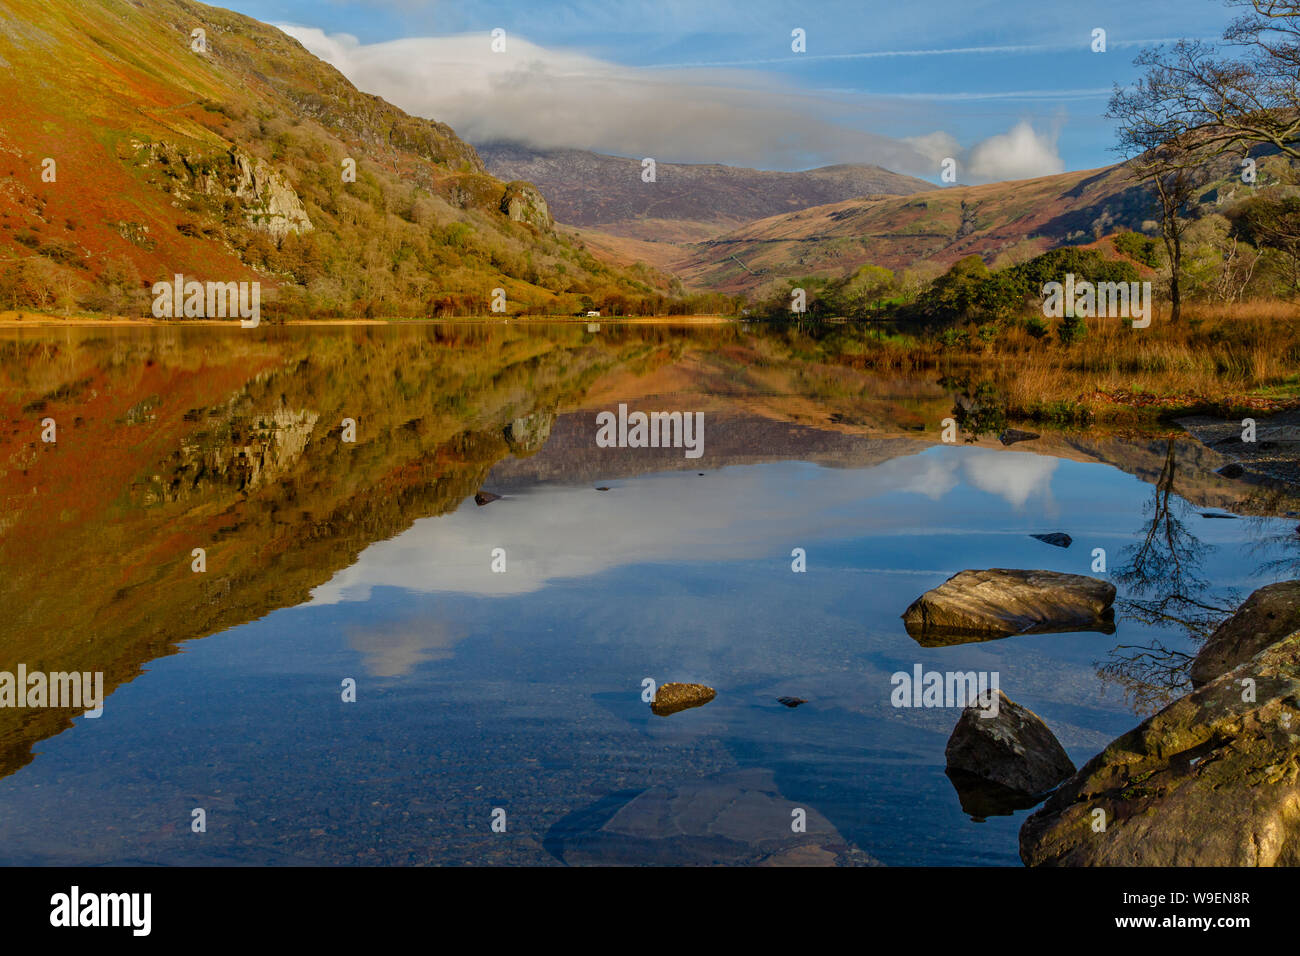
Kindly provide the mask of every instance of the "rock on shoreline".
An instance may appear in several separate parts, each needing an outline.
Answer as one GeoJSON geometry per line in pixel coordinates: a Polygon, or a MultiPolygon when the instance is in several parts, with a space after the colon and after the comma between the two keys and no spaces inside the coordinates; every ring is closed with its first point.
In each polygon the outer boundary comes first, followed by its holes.
{"type": "Polygon", "coordinates": [[[1256,590],[1229,619],[1220,624],[1200,650],[1191,666],[1190,675],[1194,687],[1202,686],[1249,659],[1289,634],[1300,629],[1300,580],[1273,584],[1256,590]]]}
{"type": "Polygon", "coordinates": [[[1111,744],[1054,793],[1039,811],[1028,818],[1020,832],[1020,857],[1029,866],[1300,866],[1300,631],[1295,632],[1172,704],[1111,744]]]}

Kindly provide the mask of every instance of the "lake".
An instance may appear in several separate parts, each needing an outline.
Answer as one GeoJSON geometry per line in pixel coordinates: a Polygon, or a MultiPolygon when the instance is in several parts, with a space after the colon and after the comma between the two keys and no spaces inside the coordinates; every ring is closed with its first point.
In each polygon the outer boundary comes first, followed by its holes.
{"type": "Polygon", "coordinates": [[[944,748],[961,709],[892,706],[893,673],[922,671],[996,673],[1003,693],[1041,716],[1079,767],[1177,688],[1160,665],[1196,652],[1179,595],[1232,607],[1258,586],[1297,576],[1296,518],[1263,515],[1258,489],[1215,474],[1224,459],[1167,425],[1148,433],[1054,432],[1006,448],[992,435],[945,444],[939,430],[960,396],[935,373],[880,374],[825,366],[790,336],[757,328],[585,325],[580,323],[239,329],[166,327],[6,330],[0,337],[0,571],[0,669],[103,671],[107,696],[99,719],[70,710],[0,709],[0,857],[5,864],[526,864],[823,862],[843,864],[1019,866],[1017,831],[1030,811],[964,801],[945,771],[944,748]],[[1115,634],[1077,631],[926,648],[908,635],[899,616],[915,598],[965,568],[1034,568],[1101,576],[1119,586],[1115,634]],[[597,445],[597,415],[619,407],[701,415],[704,450],[597,445]],[[707,684],[717,695],[705,705],[659,717],[644,697],[645,681],[707,684]],[[1066,532],[1069,548],[1031,537],[1066,532]],[[790,830],[802,810],[808,833],[790,830]]]}

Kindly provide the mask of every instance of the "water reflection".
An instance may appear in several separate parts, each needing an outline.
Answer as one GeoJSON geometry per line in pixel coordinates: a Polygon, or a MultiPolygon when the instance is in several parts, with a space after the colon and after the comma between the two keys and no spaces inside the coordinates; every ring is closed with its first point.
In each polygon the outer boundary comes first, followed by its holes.
{"type": "MultiPolygon", "coordinates": [[[[838,369],[832,391],[822,368],[779,336],[723,329],[427,326],[336,330],[123,329],[106,333],[24,332],[0,342],[0,669],[19,663],[105,672],[106,718],[88,724],[71,712],[0,713],[0,837],[8,860],[199,862],[174,821],[176,806],[206,800],[218,821],[200,853],[222,862],[644,861],[694,853],[741,859],[1014,863],[1013,819],[964,798],[988,823],[970,828],[943,772],[943,745],[957,715],[945,710],[896,711],[888,705],[889,673],[915,665],[1001,671],[1009,693],[1041,714],[1076,757],[1087,757],[1132,722],[1118,702],[1101,695],[1092,663],[1111,640],[1101,634],[1030,635],[965,647],[917,647],[897,617],[914,597],[965,567],[1039,567],[1083,574],[1092,547],[1133,548],[1123,592],[1136,610],[1120,626],[1123,645],[1192,651],[1177,615],[1252,585],[1235,528],[1197,529],[1185,506],[1226,508],[1240,492],[1200,464],[1194,446],[1142,438],[1050,433],[1008,451],[993,442],[945,447],[933,427],[953,408],[953,392],[931,379],[838,369]],[[706,459],[595,446],[595,413],[621,403],[704,412],[709,432],[706,459]],[[717,687],[710,704],[656,719],[639,695],[644,677],[717,687]],[[753,810],[725,845],[699,842],[714,818],[688,819],[687,807],[722,807],[735,798],[753,810]],[[811,844],[772,843],[759,831],[790,804],[810,809],[811,844]],[[518,840],[491,843],[479,805],[510,799],[518,840]],[[667,807],[692,839],[668,844],[650,824],[667,807]],[[34,429],[45,415],[60,421],[60,442],[42,446],[34,429]],[[1069,531],[1072,549],[1047,548],[1030,534],[1069,531]],[[357,705],[339,703],[341,678],[358,677],[357,705]],[[792,570],[793,549],[807,551],[807,572],[792,570]],[[192,571],[193,548],[206,549],[206,571],[192,571]],[[343,419],[356,422],[356,442],[343,441],[343,419]],[[476,508],[479,492],[503,495],[476,508]]],[[[1260,519],[1254,542],[1259,563],[1287,560],[1282,523],[1260,519]]]]}

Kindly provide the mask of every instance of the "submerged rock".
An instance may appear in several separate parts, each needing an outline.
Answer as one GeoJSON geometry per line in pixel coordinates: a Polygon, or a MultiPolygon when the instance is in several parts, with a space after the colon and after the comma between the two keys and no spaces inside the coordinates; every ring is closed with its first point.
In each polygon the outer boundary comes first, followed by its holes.
{"type": "Polygon", "coordinates": [[[807,804],[784,797],[777,788],[771,771],[754,769],[612,795],[561,820],[547,834],[542,844],[555,856],[568,865],[683,865],[834,866],[879,865],[875,859],[847,842],[826,817],[807,804]],[[805,833],[792,832],[795,810],[803,810],[805,833]]]}
{"type": "Polygon", "coordinates": [[[1068,534],[1059,532],[1044,534],[1032,534],[1031,537],[1057,547],[1068,548],[1072,545],[1073,540],[1068,534]]]}
{"type": "Polygon", "coordinates": [[[1076,768],[1055,736],[1042,720],[1030,710],[1013,702],[999,690],[996,712],[978,705],[967,706],[963,711],[944,750],[948,771],[962,771],[1027,796],[1044,794],[1072,775],[1076,768]]]}
{"type": "Polygon", "coordinates": [[[778,702],[789,708],[794,708],[802,704],[807,703],[807,700],[800,698],[787,696],[783,696],[776,699],[778,702]]]}
{"type": "Polygon", "coordinates": [[[910,635],[925,647],[994,639],[1019,634],[1085,630],[1114,632],[1112,605],[1117,591],[1111,583],[1087,576],[1036,570],[991,569],[962,571],[920,597],[901,616],[910,635]]]}
{"type": "Polygon", "coordinates": [[[1300,866],[1300,657],[1300,630],[1169,706],[1111,744],[1057,790],[1020,830],[1020,856],[1027,865],[1230,866],[1300,866]]]}
{"type": "Polygon", "coordinates": [[[486,491],[479,491],[474,498],[476,505],[481,507],[494,501],[500,500],[502,496],[486,491]]]}
{"type": "Polygon", "coordinates": [[[1287,635],[1300,629],[1300,580],[1273,584],[1256,590],[1229,619],[1220,624],[1200,650],[1190,668],[1190,675],[1194,688],[1205,684],[1251,658],[1287,635]]]}
{"type": "Polygon", "coordinates": [[[669,682],[658,687],[655,697],[651,704],[652,712],[660,716],[667,716],[686,709],[702,706],[713,700],[716,694],[714,689],[703,684],[669,682]]]}
{"type": "Polygon", "coordinates": [[[1035,440],[1041,437],[1038,433],[1031,432],[1013,428],[1006,428],[999,436],[999,440],[1005,447],[1023,441],[1035,440]]]}

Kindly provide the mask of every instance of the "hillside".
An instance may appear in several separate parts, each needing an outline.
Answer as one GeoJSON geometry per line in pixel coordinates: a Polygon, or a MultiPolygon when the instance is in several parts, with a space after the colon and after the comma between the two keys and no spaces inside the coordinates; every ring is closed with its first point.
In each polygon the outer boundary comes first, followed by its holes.
{"type": "MultiPolygon", "coordinates": [[[[1133,182],[1125,165],[1119,165],[1019,181],[935,189],[906,196],[851,199],[752,222],[719,237],[697,243],[672,264],[687,283],[735,292],[752,291],[776,280],[812,275],[844,276],[867,262],[898,270],[928,261],[945,268],[960,258],[977,252],[990,264],[1003,254],[1023,259],[1061,245],[1087,243],[1117,230],[1139,230],[1157,216],[1151,194],[1133,182]]],[[[1233,157],[1222,159],[1199,194],[1199,212],[1215,211],[1248,194],[1248,188],[1236,178],[1237,168],[1233,157]]],[[[1261,159],[1259,189],[1267,189],[1287,173],[1277,156],[1261,159]]]]}
{"type": "Polygon", "coordinates": [[[930,183],[871,165],[839,165],[798,172],[764,171],[727,165],[656,163],[654,183],[642,182],[642,161],[573,149],[540,150],[513,144],[494,143],[477,145],[488,171],[501,178],[526,180],[537,184],[546,196],[556,219],[567,225],[590,227],[617,236],[635,239],[681,242],[711,238],[749,221],[858,197],[882,195],[905,195],[934,188],[930,183]]]}
{"type": "Polygon", "coordinates": [[[184,0],[0,0],[0,174],[0,307],[148,314],[151,283],[178,273],[204,281],[261,281],[265,315],[445,315],[487,312],[492,288],[506,289],[508,311],[574,311],[584,297],[650,295],[667,284],[648,269],[611,268],[555,230],[545,200],[532,185],[489,176],[476,152],[446,125],[408,115],[380,98],[365,94],[278,29],[232,12],[184,0]],[[347,160],[355,161],[355,178],[348,181],[347,160]]]}

